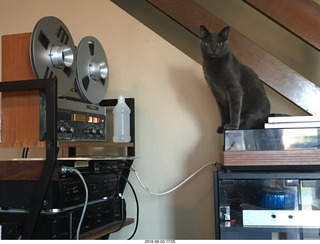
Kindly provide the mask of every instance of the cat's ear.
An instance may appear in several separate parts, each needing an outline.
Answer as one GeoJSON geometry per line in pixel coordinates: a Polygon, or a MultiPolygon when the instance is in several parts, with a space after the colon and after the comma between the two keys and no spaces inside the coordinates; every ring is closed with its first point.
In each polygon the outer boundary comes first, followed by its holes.
{"type": "Polygon", "coordinates": [[[200,38],[202,39],[210,34],[209,30],[204,26],[202,24],[200,27],[200,38]]]}
{"type": "Polygon", "coordinates": [[[224,27],[220,32],[219,35],[225,40],[229,39],[228,38],[229,30],[230,29],[229,26],[224,27]]]}

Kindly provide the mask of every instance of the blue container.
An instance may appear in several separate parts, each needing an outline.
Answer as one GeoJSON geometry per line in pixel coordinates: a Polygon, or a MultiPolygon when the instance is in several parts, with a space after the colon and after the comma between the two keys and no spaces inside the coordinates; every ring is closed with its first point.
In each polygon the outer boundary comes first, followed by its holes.
{"type": "Polygon", "coordinates": [[[285,210],[285,209],[289,210],[293,210],[295,207],[295,194],[291,192],[285,191],[279,191],[270,189],[262,192],[261,202],[261,206],[264,208],[276,210],[285,210]]]}

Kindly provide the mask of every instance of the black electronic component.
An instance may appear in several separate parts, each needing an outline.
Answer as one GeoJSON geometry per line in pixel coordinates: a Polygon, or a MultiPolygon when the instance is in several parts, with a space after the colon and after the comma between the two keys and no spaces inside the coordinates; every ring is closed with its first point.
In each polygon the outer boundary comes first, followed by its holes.
{"type": "MultiPolygon", "coordinates": [[[[120,185],[122,171],[129,169],[132,163],[130,161],[118,160],[112,160],[108,161],[100,160],[84,161],[80,164],[81,168],[75,161],[68,160],[70,161],[59,161],[59,165],[77,168],[84,178],[88,187],[89,195],[88,197],[90,201],[113,198],[122,192],[120,185]]],[[[82,182],[77,176],[70,174],[59,175],[61,176],[56,180],[52,180],[48,188],[43,204],[43,210],[60,211],[66,208],[75,207],[84,203],[84,190],[82,182]]],[[[0,207],[3,209],[15,208],[22,209],[29,209],[31,204],[30,199],[39,181],[29,180],[0,180],[0,207]]]]}
{"type": "Polygon", "coordinates": [[[85,141],[106,141],[107,137],[106,118],[106,108],[93,104],[89,104],[77,101],[59,98],[58,100],[57,121],[57,136],[58,140],[85,141]]]}
{"type": "MultiPolygon", "coordinates": [[[[77,226],[79,222],[82,209],[82,207],[78,207],[71,210],[67,210],[55,213],[53,212],[41,212],[38,222],[35,227],[35,232],[34,239],[74,239],[76,235],[77,226]]],[[[120,197],[116,197],[116,198],[92,202],[87,206],[87,210],[82,223],[80,238],[90,235],[93,230],[102,229],[112,224],[125,222],[126,214],[126,209],[125,200],[120,197]]],[[[29,211],[15,210],[1,210],[0,215],[1,239],[20,239],[23,232],[23,227],[29,211]]]]}

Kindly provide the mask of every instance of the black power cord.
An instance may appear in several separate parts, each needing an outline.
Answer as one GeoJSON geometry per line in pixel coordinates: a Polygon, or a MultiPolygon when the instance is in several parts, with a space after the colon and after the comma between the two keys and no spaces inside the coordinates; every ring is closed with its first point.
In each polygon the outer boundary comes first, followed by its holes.
{"type": "MultiPolygon", "coordinates": [[[[130,237],[126,240],[131,240],[133,238],[137,231],[139,223],[139,203],[136,192],[135,191],[130,181],[125,177],[121,174],[118,174],[115,169],[111,165],[112,169],[113,173],[114,173],[122,178],[127,182],[131,189],[133,193],[136,203],[137,210],[136,215],[136,223],[134,231],[130,237]]],[[[127,217],[125,217],[123,222],[119,228],[115,231],[112,233],[119,231],[123,226],[125,222],[126,218],[127,217]]],[[[119,191],[118,192],[120,195],[119,191]]]]}
{"type": "Polygon", "coordinates": [[[134,231],[132,234],[127,240],[131,240],[134,236],[135,235],[138,228],[139,222],[139,204],[137,196],[135,191],[132,185],[129,180],[122,175],[121,176],[122,178],[126,180],[126,181],[130,187],[134,195],[136,203],[137,208],[136,217],[136,223],[134,231]]]}

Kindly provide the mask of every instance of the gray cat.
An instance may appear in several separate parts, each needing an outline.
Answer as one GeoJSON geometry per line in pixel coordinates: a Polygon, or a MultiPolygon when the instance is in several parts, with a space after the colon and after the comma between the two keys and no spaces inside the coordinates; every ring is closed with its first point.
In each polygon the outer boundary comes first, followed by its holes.
{"type": "Polygon", "coordinates": [[[254,129],[263,128],[265,123],[270,113],[270,104],[265,92],[262,82],[254,71],[250,68],[239,62],[235,56],[228,50],[228,42],[229,26],[225,27],[218,33],[210,33],[206,27],[200,25],[201,50],[203,58],[203,66],[204,76],[216,100],[219,110],[221,118],[221,126],[217,128],[217,133],[222,133],[227,129],[254,129]]]}

